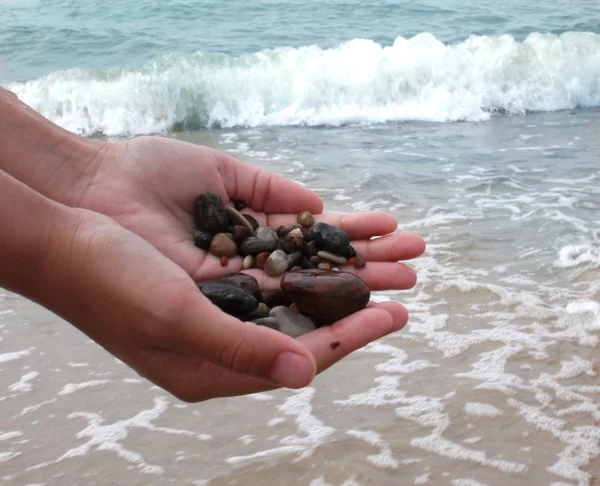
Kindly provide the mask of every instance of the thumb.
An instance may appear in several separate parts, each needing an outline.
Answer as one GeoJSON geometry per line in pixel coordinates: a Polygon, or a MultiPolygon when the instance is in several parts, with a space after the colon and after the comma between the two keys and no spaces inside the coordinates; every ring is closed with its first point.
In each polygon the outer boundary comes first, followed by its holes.
{"type": "Polygon", "coordinates": [[[171,328],[166,340],[160,344],[173,351],[198,356],[205,360],[236,373],[262,379],[280,386],[291,388],[300,388],[308,385],[316,375],[316,363],[312,353],[298,341],[272,329],[249,322],[243,322],[223,312],[200,293],[191,292],[184,300],[185,304],[180,307],[179,323],[171,328]]]}

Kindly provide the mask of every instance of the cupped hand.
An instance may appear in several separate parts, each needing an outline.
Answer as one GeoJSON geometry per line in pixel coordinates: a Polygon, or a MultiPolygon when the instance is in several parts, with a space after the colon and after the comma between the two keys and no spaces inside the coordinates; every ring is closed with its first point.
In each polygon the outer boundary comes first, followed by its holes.
{"type": "MultiPolygon", "coordinates": [[[[241,258],[232,259],[224,269],[217,258],[195,247],[193,240],[195,228],[192,212],[194,200],[200,193],[209,190],[219,195],[226,204],[235,200],[242,200],[249,208],[243,212],[251,213],[262,224],[276,228],[280,225],[295,222],[297,212],[307,210],[316,215],[316,220],[336,225],[347,232],[356,250],[369,264],[366,268],[356,271],[350,266],[342,270],[357,272],[373,290],[406,289],[414,285],[416,278],[412,270],[398,261],[418,257],[424,251],[424,241],[413,233],[388,234],[396,230],[397,222],[391,215],[379,212],[344,214],[321,214],[324,205],[315,193],[287,179],[255,168],[210,148],[159,137],[142,137],[124,142],[107,144],[77,191],[70,202],[74,206],[86,208],[108,216],[149,242],[198,281],[242,270],[241,258]]],[[[263,278],[262,272],[250,271],[270,286],[278,285],[277,281],[263,278]]]]}
{"type": "Polygon", "coordinates": [[[315,375],[353,351],[403,326],[408,318],[403,307],[395,303],[371,304],[367,308],[328,327],[319,329],[296,340],[269,328],[238,320],[222,312],[200,293],[189,274],[143,239],[106,217],[90,211],[69,209],[67,223],[57,217],[45,260],[39,271],[39,285],[45,288],[39,301],[70,322],[143,376],[185,401],[199,401],[211,398],[246,394],[282,386],[296,388],[308,385],[315,375]]]}

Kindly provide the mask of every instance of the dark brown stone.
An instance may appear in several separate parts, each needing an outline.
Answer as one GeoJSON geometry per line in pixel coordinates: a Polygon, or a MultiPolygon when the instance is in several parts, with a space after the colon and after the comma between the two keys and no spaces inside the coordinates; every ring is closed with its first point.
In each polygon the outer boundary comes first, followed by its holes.
{"type": "Polygon", "coordinates": [[[206,191],[195,199],[194,208],[194,213],[196,228],[203,232],[214,234],[227,231],[229,226],[229,219],[223,202],[219,196],[209,191],[206,191]]]}
{"type": "Polygon", "coordinates": [[[356,260],[354,264],[354,267],[358,269],[362,268],[366,266],[366,261],[362,258],[359,256],[355,258],[357,259],[356,260]]]}
{"type": "Polygon", "coordinates": [[[294,267],[302,265],[303,261],[304,261],[304,257],[301,252],[295,252],[288,255],[288,265],[287,269],[289,270],[294,267]]]}
{"type": "Polygon", "coordinates": [[[290,306],[293,302],[281,289],[275,289],[277,290],[265,291],[262,292],[262,299],[265,304],[270,307],[285,306],[290,306]]]}
{"type": "Polygon", "coordinates": [[[295,229],[286,234],[284,238],[284,242],[285,246],[291,250],[299,249],[303,247],[304,241],[302,231],[299,229],[295,229]]]}
{"type": "Polygon", "coordinates": [[[297,224],[287,224],[289,225],[284,225],[279,227],[276,231],[279,237],[282,238],[286,236],[287,234],[295,229],[301,229],[303,225],[297,224]]]}
{"type": "Polygon", "coordinates": [[[234,202],[234,206],[236,210],[241,211],[246,208],[246,204],[242,201],[241,200],[237,200],[235,201],[234,202]]]}
{"type": "Polygon", "coordinates": [[[233,229],[233,235],[235,240],[239,243],[240,243],[247,238],[248,238],[254,235],[254,231],[250,232],[250,231],[246,226],[236,225],[233,229]]]}
{"type": "Polygon", "coordinates": [[[306,244],[306,250],[309,257],[311,257],[316,256],[319,250],[318,251],[317,245],[315,241],[311,241],[306,244]]]}
{"type": "Polygon", "coordinates": [[[220,263],[222,267],[226,267],[228,266],[229,258],[226,256],[221,256],[220,259],[220,263]]]}
{"type": "Polygon", "coordinates": [[[299,312],[308,316],[322,324],[331,324],[366,307],[370,297],[370,289],[360,278],[353,274],[342,272],[331,272],[315,270],[304,270],[300,272],[289,273],[281,280],[281,288],[295,303],[299,312]]]}
{"type": "Polygon", "coordinates": [[[255,263],[257,268],[263,270],[266,262],[270,255],[270,252],[263,252],[256,255],[255,259],[255,263]]]}
{"type": "Polygon", "coordinates": [[[260,225],[259,224],[257,220],[252,216],[248,214],[242,213],[242,214],[245,218],[251,225],[255,231],[259,228],[260,225]]]}

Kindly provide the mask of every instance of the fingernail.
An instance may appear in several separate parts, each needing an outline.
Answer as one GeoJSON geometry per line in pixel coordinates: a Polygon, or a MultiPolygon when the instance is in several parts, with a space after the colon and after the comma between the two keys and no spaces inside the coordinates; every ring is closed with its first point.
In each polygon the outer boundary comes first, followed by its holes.
{"type": "Polygon", "coordinates": [[[298,354],[289,351],[280,353],[276,359],[271,372],[271,379],[275,381],[284,387],[293,388],[300,388],[309,384],[312,378],[313,372],[310,362],[304,357],[298,354]]]}

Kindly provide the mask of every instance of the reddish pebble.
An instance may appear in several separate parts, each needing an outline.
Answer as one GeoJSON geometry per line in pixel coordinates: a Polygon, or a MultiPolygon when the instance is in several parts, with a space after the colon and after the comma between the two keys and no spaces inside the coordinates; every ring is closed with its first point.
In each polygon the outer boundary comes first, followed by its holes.
{"type": "Polygon", "coordinates": [[[357,257],[353,257],[349,259],[348,258],[347,263],[349,265],[354,265],[357,261],[358,260],[357,257]]]}
{"type": "Polygon", "coordinates": [[[354,267],[358,269],[362,268],[366,266],[366,261],[360,257],[357,257],[357,258],[354,264],[354,267]]]}
{"type": "Polygon", "coordinates": [[[331,349],[335,349],[340,346],[340,342],[339,341],[335,341],[330,343],[330,347],[331,349]]]}
{"type": "Polygon", "coordinates": [[[228,266],[228,260],[229,260],[227,256],[221,256],[220,259],[221,266],[224,267],[228,266]]]}
{"type": "Polygon", "coordinates": [[[331,268],[331,264],[327,262],[322,262],[318,264],[318,268],[322,270],[330,270],[331,268]]]}
{"type": "Polygon", "coordinates": [[[264,269],[264,266],[271,253],[269,252],[263,252],[256,255],[255,261],[256,267],[262,270],[264,269]]]}

